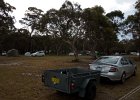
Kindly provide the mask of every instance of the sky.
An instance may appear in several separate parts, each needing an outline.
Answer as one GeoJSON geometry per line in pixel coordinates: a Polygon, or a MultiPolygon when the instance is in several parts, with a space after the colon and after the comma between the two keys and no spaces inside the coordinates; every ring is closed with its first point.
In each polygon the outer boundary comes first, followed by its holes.
{"type": "MultiPolygon", "coordinates": [[[[3,0],[8,3],[9,3],[13,6],[17,8],[16,9],[12,14],[15,16],[16,20],[15,26],[18,28],[21,28],[21,26],[19,22],[19,20],[23,18],[24,16],[25,11],[29,8],[27,7],[38,7],[36,8],[41,9],[45,12],[52,8],[59,9],[64,2],[66,0],[3,0]]],[[[96,5],[102,6],[104,9],[106,13],[116,10],[121,10],[124,14],[125,12],[125,16],[127,16],[135,13],[134,5],[137,0],[68,0],[71,1],[73,3],[79,3],[83,9],[85,8],[94,7],[96,5]]]]}

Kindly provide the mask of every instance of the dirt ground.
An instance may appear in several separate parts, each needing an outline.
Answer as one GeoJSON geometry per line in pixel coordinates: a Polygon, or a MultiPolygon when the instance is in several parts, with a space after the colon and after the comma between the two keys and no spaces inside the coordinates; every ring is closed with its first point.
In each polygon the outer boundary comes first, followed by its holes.
{"type": "MultiPolygon", "coordinates": [[[[66,67],[78,67],[76,66],[88,67],[89,62],[91,62],[91,61],[90,57],[86,56],[81,56],[80,59],[81,61],[78,63],[73,63],[71,62],[73,58],[74,57],[62,56],[56,56],[36,57],[26,57],[22,56],[18,57],[2,57],[1,55],[0,60],[0,100],[82,100],[76,95],[71,95],[63,94],[59,93],[54,90],[50,89],[47,87],[45,87],[41,81],[41,75],[44,70],[49,69],[54,69],[66,67]]],[[[136,62],[138,66],[137,75],[129,78],[123,85],[116,82],[101,82],[97,87],[97,95],[95,100],[117,100],[124,95],[139,85],[140,85],[140,62],[136,62]]],[[[133,96],[128,99],[133,100],[139,100],[140,96],[140,92],[135,93],[137,94],[131,95],[133,96]]]]}

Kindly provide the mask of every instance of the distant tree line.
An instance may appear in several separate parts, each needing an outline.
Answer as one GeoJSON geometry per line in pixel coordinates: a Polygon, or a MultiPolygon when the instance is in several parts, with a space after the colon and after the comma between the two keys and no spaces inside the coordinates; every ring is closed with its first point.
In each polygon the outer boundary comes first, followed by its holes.
{"type": "Polygon", "coordinates": [[[135,14],[130,16],[126,19],[124,19],[124,14],[120,10],[116,10],[106,14],[104,10],[101,6],[96,6],[89,8],[82,9],[78,3],[71,3],[70,1],[66,0],[58,10],[54,9],[47,10],[45,14],[42,10],[35,7],[30,7],[26,10],[25,15],[19,22],[23,25],[23,28],[18,29],[14,26],[15,18],[11,14],[16,8],[5,2],[2,0],[0,2],[0,52],[7,51],[13,48],[18,49],[21,54],[23,54],[28,51],[33,52],[39,50],[45,50],[48,54],[63,55],[67,54],[74,51],[75,59],[78,60],[78,54],[82,51],[91,51],[91,55],[95,58],[95,51],[99,51],[101,53],[105,55],[107,54],[111,54],[115,52],[121,52],[140,51],[140,3],[138,0],[135,6],[137,10],[135,14]],[[131,41],[127,40],[119,41],[117,37],[118,33],[125,34],[132,33],[134,38],[131,41]]]}

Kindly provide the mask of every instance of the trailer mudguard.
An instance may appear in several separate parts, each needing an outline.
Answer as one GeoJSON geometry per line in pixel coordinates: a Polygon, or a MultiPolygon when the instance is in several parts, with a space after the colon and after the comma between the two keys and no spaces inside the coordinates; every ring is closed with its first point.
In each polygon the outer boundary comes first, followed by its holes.
{"type": "Polygon", "coordinates": [[[86,88],[88,84],[90,81],[94,81],[96,84],[96,79],[92,78],[88,79],[86,79],[82,84],[79,91],[80,91],[78,95],[81,97],[85,97],[86,92],[86,88]]]}

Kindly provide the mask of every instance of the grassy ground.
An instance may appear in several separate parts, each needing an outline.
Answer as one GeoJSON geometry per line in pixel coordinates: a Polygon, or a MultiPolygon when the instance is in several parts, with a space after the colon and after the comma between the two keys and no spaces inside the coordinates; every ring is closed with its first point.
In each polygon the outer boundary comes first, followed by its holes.
{"type": "MultiPolygon", "coordinates": [[[[73,63],[71,62],[73,58],[74,57],[62,56],[57,56],[35,57],[26,57],[20,56],[22,57],[0,57],[0,100],[67,100],[79,100],[81,99],[77,97],[79,96],[73,96],[61,94],[58,93],[54,90],[44,87],[43,83],[41,81],[41,75],[44,69],[53,69],[65,67],[74,67],[79,66],[88,67],[89,62],[91,62],[91,61],[90,57],[84,56],[80,56],[81,62],[77,63],[73,63]]],[[[140,85],[140,71],[139,66],[140,68],[140,62],[137,62],[138,66],[138,70],[137,75],[138,76],[132,77],[129,79],[122,85],[118,83],[101,83],[97,88],[97,96],[96,100],[102,100],[101,99],[104,95],[107,99],[107,96],[116,99],[120,98],[122,96],[132,89],[139,85],[140,85]]],[[[135,100],[139,100],[138,97],[140,96],[136,96],[135,100]]],[[[105,100],[105,98],[102,99],[103,100],[104,99],[105,100]]]]}

